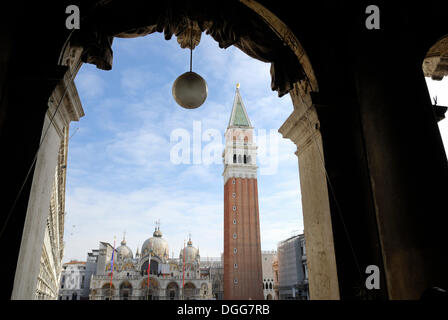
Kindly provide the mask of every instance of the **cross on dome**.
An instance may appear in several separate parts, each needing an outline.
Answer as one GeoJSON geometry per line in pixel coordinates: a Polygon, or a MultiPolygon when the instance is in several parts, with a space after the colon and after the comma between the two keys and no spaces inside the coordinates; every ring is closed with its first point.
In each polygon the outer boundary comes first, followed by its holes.
{"type": "Polygon", "coordinates": [[[126,236],[126,231],[124,231],[123,234],[123,240],[121,241],[121,245],[126,245],[125,234],[126,236]]]}

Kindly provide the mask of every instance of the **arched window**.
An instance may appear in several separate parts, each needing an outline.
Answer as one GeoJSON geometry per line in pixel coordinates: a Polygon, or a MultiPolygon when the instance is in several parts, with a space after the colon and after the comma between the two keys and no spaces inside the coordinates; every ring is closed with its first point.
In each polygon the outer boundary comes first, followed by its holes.
{"type": "MultiPolygon", "coordinates": [[[[156,275],[158,274],[159,264],[157,260],[151,259],[150,270],[150,274],[156,275]]],[[[148,263],[148,261],[145,261],[141,268],[141,274],[143,275],[147,275],[148,263]]]]}
{"type": "Polygon", "coordinates": [[[233,163],[236,163],[237,161],[237,157],[235,153],[233,156],[233,163]]]}
{"type": "Polygon", "coordinates": [[[272,289],[272,283],[269,283],[269,289],[272,289]]]}
{"type": "Polygon", "coordinates": [[[175,282],[171,282],[167,287],[166,289],[167,297],[170,300],[177,300],[179,295],[179,287],[175,282]]]}
{"type": "Polygon", "coordinates": [[[244,156],[243,163],[246,164],[247,162],[247,158],[245,154],[244,156]]]}

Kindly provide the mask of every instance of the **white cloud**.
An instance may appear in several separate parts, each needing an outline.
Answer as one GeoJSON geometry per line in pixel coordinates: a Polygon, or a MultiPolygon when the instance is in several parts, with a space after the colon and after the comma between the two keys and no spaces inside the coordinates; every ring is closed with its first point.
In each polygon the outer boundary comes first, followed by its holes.
{"type": "Polygon", "coordinates": [[[222,218],[221,214],[222,206],[222,199],[210,196],[207,192],[194,190],[188,191],[181,190],[176,184],[171,186],[146,188],[125,193],[103,191],[91,188],[78,188],[72,191],[67,197],[67,206],[71,209],[66,218],[67,252],[66,259],[74,258],[83,259],[89,250],[97,247],[99,241],[112,241],[114,235],[120,236],[123,231],[127,231],[127,243],[133,249],[152,235],[154,221],[161,219],[161,229],[171,248],[177,254],[189,232],[191,232],[194,243],[202,248],[202,252],[212,256],[218,256],[222,250],[222,230],[222,218]]]}
{"type": "Polygon", "coordinates": [[[90,71],[80,72],[76,78],[75,82],[80,95],[82,97],[92,98],[101,96],[103,94],[105,86],[105,81],[99,75],[99,73],[88,70],[90,71]]]}
{"type": "Polygon", "coordinates": [[[152,160],[157,161],[168,161],[169,157],[169,153],[167,151],[170,146],[170,142],[164,137],[156,133],[151,132],[148,130],[141,129],[134,131],[126,132],[117,134],[115,141],[106,147],[106,151],[111,159],[116,162],[124,164],[133,164],[139,166],[151,166],[152,160]]]}
{"type": "Polygon", "coordinates": [[[142,90],[148,89],[148,83],[151,87],[160,85],[160,82],[163,81],[160,75],[152,72],[147,68],[143,67],[138,68],[132,67],[134,68],[127,68],[121,72],[121,85],[123,89],[123,93],[126,95],[133,95],[140,94],[142,90]]]}

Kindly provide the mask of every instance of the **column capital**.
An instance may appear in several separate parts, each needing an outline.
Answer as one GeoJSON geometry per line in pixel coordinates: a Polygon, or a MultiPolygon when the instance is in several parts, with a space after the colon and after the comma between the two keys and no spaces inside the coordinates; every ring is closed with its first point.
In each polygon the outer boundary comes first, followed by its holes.
{"type": "Polygon", "coordinates": [[[79,121],[80,118],[84,116],[84,111],[75,85],[72,79],[69,71],[67,71],[63,79],[59,82],[49,100],[48,105],[47,116],[51,119],[55,113],[57,108],[57,112],[53,119],[53,125],[60,136],[63,137],[63,128],[68,126],[71,121],[79,121]],[[58,109],[58,106],[61,98],[63,99],[58,109]],[[67,90],[64,97],[63,98],[64,92],[67,90]]]}
{"type": "Polygon", "coordinates": [[[305,110],[301,108],[296,108],[286,120],[283,124],[278,131],[282,134],[283,138],[287,138],[294,142],[297,146],[297,150],[296,155],[298,156],[311,144],[313,139],[315,135],[319,133],[320,124],[314,104],[311,107],[305,110]]]}

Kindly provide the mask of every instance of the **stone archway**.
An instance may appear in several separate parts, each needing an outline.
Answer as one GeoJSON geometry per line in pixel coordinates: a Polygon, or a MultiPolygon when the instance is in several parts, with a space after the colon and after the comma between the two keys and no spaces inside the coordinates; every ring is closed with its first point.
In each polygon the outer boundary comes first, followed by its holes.
{"type": "Polygon", "coordinates": [[[149,287],[148,284],[148,280],[146,279],[142,280],[140,286],[140,291],[141,291],[140,295],[140,299],[147,300],[159,300],[160,296],[160,286],[159,282],[155,279],[150,277],[149,282],[149,287]]]}
{"type": "MultiPolygon", "coordinates": [[[[300,171],[300,184],[302,192],[302,203],[305,234],[308,247],[314,248],[308,256],[310,292],[312,299],[339,299],[339,289],[335,257],[329,198],[325,166],[322,161],[323,146],[318,115],[311,97],[312,93],[319,92],[318,82],[310,61],[303,47],[292,31],[274,14],[258,2],[253,0],[242,0],[241,3],[248,8],[266,24],[276,37],[292,51],[298,63],[291,69],[298,68],[293,82],[287,75],[279,77],[273,67],[278,62],[272,63],[271,69],[272,81],[272,89],[279,91],[279,96],[289,92],[294,106],[294,111],[279,130],[283,137],[292,140],[297,146],[297,153],[300,171]],[[276,76],[284,81],[283,85],[274,81],[276,76]]],[[[94,50],[90,56],[83,56],[79,47],[68,48],[62,55],[67,64],[75,67],[77,59],[86,62],[96,64],[98,68],[107,69],[112,68],[112,52],[109,48],[111,39],[102,38],[101,43],[105,44],[100,51],[94,50]]],[[[125,38],[141,36],[145,36],[156,31],[164,31],[167,38],[171,37],[175,30],[180,30],[175,25],[168,23],[163,26],[143,26],[120,32],[116,30],[117,36],[125,38]]],[[[232,43],[250,56],[264,61],[265,56],[251,48],[248,41],[232,43]]],[[[217,33],[214,29],[207,29],[205,25],[201,27],[213,36],[217,33]]],[[[225,47],[230,44],[218,37],[219,46],[225,47]]]]}
{"type": "MultiPolygon", "coordinates": [[[[303,149],[302,157],[298,154],[301,168],[310,166],[312,170],[300,171],[303,206],[304,224],[308,240],[306,245],[314,248],[319,254],[314,255],[309,249],[310,291],[313,299],[338,299],[339,295],[333,244],[332,230],[326,179],[322,163],[317,160],[323,149],[319,131],[319,123],[317,113],[311,101],[311,93],[319,90],[314,72],[305,51],[295,36],[283,22],[271,12],[256,1],[246,0],[241,3],[249,10],[244,13],[250,16],[249,22],[257,22],[249,27],[256,27],[257,33],[247,33],[252,28],[231,30],[232,35],[223,35],[220,23],[230,23],[230,17],[215,16],[212,18],[220,20],[217,26],[211,25],[201,17],[202,12],[191,19],[201,31],[207,30],[218,42],[221,47],[235,45],[252,57],[271,63],[272,89],[279,91],[279,97],[290,92],[295,110],[279,131],[287,138],[292,139],[299,149],[303,149]],[[306,141],[301,137],[297,138],[299,132],[307,136],[306,141]],[[308,130],[309,121],[314,129],[308,130]]],[[[125,30],[123,25],[105,24],[111,29],[98,31],[101,23],[106,21],[109,8],[105,6],[96,8],[98,24],[88,24],[71,38],[61,52],[61,64],[69,67],[68,74],[75,75],[83,62],[96,64],[98,68],[108,70],[112,67],[112,56],[111,43],[114,36],[127,37],[143,36],[158,31],[163,31],[168,38],[177,32],[181,34],[182,20],[172,20],[152,25],[127,25],[125,30]]],[[[16,282],[26,281],[20,270],[16,275],[16,282]]],[[[12,295],[17,297],[22,296],[23,292],[17,291],[12,295]]],[[[22,258],[28,256],[26,252],[21,253],[22,258]]],[[[20,258],[17,266],[24,265],[20,258]]],[[[34,273],[30,273],[28,277],[33,278],[34,273]]],[[[155,14],[164,14],[154,10],[155,14]]],[[[45,172],[48,176],[51,172],[45,172]]]]}
{"type": "Polygon", "coordinates": [[[169,300],[179,300],[179,287],[177,283],[175,282],[171,282],[167,285],[166,290],[166,299],[169,300]]]}
{"type": "Polygon", "coordinates": [[[131,300],[132,298],[132,286],[130,282],[128,281],[123,281],[120,285],[119,291],[120,293],[120,299],[123,300],[131,300]]]}
{"type": "MultiPolygon", "coordinates": [[[[416,298],[433,282],[445,288],[447,283],[443,224],[447,182],[446,155],[439,143],[440,135],[437,131],[421,69],[422,60],[434,40],[446,33],[444,23],[447,11],[438,7],[411,5],[405,12],[388,3],[382,6],[390,12],[388,24],[392,27],[378,32],[352,28],[365,19],[364,10],[352,10],[348,6],[326,5],[324,11],[320,2],[304,2],[304,11],[289,10],[286,1],[262,2],[289,25],[296,35],[301,34],[318,76],[320,94],[313,99],[307,81],[296,81],[292,89],[297,91],[294,114],[281,129],[282,134],[298,139],[300,170],[304,206],[305,230],[314,225],[316,242],[311,246],[307,235],[307,252],[309,256],[311,299],[336,296],[316,289],[315,285],[328,284],[333,293],[336,283],[324,267],[328,261],[328,243],[316,225],[324,221],[328,207],[316,205],[314,194],[320,194],[324,188],[317,165],[304,172],[302,168],[315,154],[323,141],[324,164],[329,168],[329,180],[333,179],[339,203],[330,197],[336,242],[340,293],[349,292],[344,297],[357,298],[352,289],[354,282],[350,275],[356,268],[347,268],[350,258],[343,236],[344,231],[338,215],[344,216],[349,231],[356,240],[354,250],[361,256],[362,268],[371,263],[379,265],[392,281],[381,287],[385,299],[416,298]],[[312,139],[302,141],[294,125],[305,130],[307,121],[311,123],[308,134],[312,139]],[[315,28],[299,29],[321,24],[325,31],[315,28]],[[316,107],[320,121],[313,123],[316,107]],[[330,28],[336,24],[342,28],[330,28]],[[312,183],[315,174],[317,183],[312,183]]],[[[49,96],[59,81],[62,89],[70,84],[72,74],[76,74],[82,52],[70,43],[62,65],[70,65],[70,71],[56,63],[60,48],[69,33],[53,18],[65,11],[61,3],[44,9],[38,4],[30,4],[28,12],[10,10],[12,19],[17,18],[18,12],[32,24],[40,26],[40,34],[25,41],[0,39],[5,50],[0,51],[2,70],[0,75],[2,116],[0,141],[7,157],[1,159],[2,168],[9,168],[1,182],[5,192],[1,212],[11,212],[1,217],[6,232],[1,234],[10,244],[6,250],[13,263],[1,267],[2,273],[7,279],[4,298],[31,299],[35,291],[43,238],[44,212],[35,215],[29,210],[35,204],[37,193],[42,203],[48,203],[46,190],[37,180],[50,181],[54,174],[54,168],[36,165],[35,169],[29,169],[39,145],[49,96]],[[28,178],[17,207],[12,206],[28,171],[35,182],[28,178]],[[39,68],[30,68],[23,62],[32,60],[39,68]],[[40,49],[30,54],[29,47],[40,49]]],[[[103,39],[98,28],[90,34],[90,52],[101,56],[103,39]]],[[[268,22],[276,17],[255,1],[241,0],[240,3],[267,14],[257,14],[268,22]]],[[[87,12],[98,12],[113,1],[91,1],[87,12]]],[[[28,34],[28,25],[12,23],[15,35],[28,34]]],[[[47,164],[56,156],[50,147],[44,158],[47,164]]],[[[123,7],[123,13],[129,13],[129,7],[123,7]]],[[[107,62],[98,60],[99,67],[107,62]]]]}
{"type": "Polygon", "coordinates": [[[101,290],[102,296],[104,300],[113,300],[115,295],[115,287],[112,283],[112,286],[110,283],[106,283],[102,286],[101,290]]]}
{"type": "Polygon", "coordinates": [[[182,292],[183,290],[183,300],[191,300],[196,298],[198,290],[194,284],[190,282],[186,282],[184,286],[182,292]]]}

